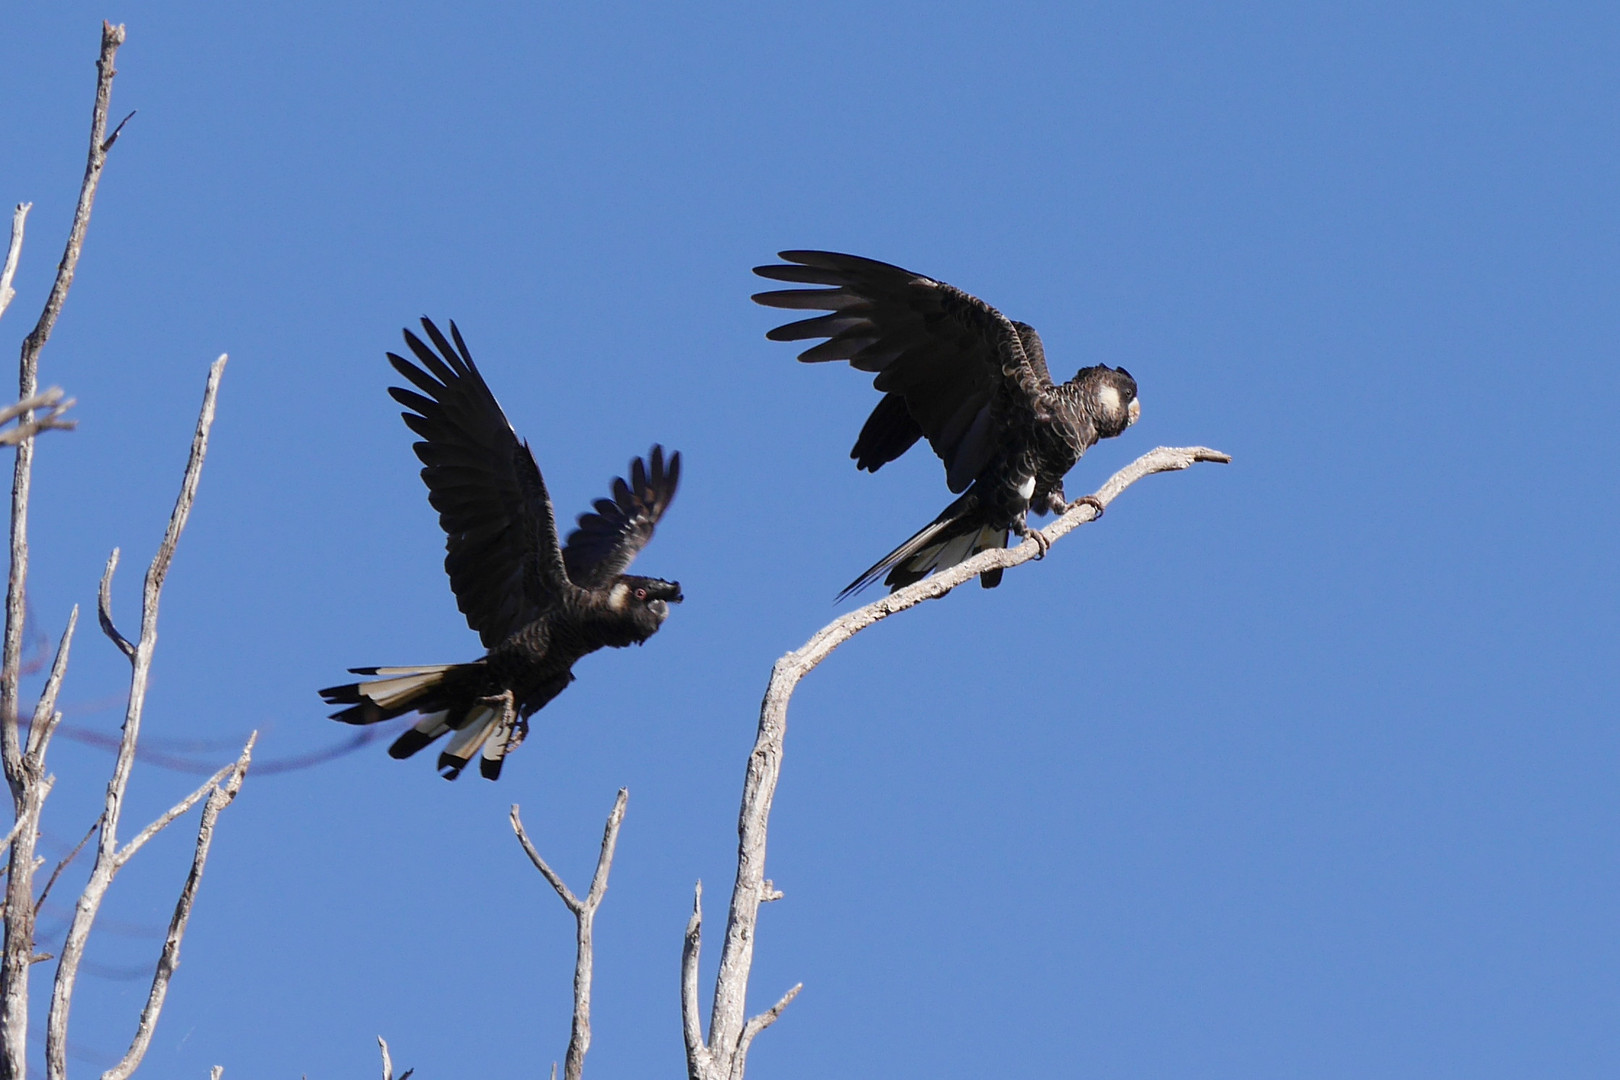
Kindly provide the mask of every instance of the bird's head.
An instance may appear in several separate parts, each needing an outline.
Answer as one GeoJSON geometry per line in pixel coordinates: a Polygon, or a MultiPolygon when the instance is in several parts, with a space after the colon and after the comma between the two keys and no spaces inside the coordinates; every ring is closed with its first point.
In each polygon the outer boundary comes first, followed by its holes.
{"type": "Polygon", "coordinates": [[[1085,406],[1097,428],[1099,439],[1117,436],[1138,420],[1141,411],[1135,379],[1123,368],[1110,368],[1105,364],[1079,370],[1073,381],[1080,385],[1085,406]]]}
{"type": "Polygon", "coordinates": [[[629,605],[643,608],[651,614],[659,626],[669,615],[669,603],[681,603],[684,599],[679,583],[648,577],[625,575],[620,580],[620,584],[627,589],[626,600],[629,605]]]}

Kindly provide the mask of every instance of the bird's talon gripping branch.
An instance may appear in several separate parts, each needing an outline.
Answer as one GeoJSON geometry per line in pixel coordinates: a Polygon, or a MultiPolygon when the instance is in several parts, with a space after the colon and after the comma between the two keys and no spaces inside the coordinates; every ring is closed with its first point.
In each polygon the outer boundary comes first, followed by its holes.
{"type": "MultiPolygon", "coordinates": [[[[1081,368],[1066,383],[1054,383],[1038,333],[1029,325],[1011,320],[989,304],[943,282],[890,264],[834,251],[795,250],[780,252],[783,263],[754,268],[761,278],[804,286],[758,293],[753,300],[771,308],[829,312],[776,327],[766,337],[779,342],[827,338],[799,354],[802,362],[846,361],[857,370],[874,374],[883,396],[866,421],[851,453],[859,469],[875,471],[925,439],[946,466],[947,487],[959,496],[932,521],[849,584],[840,600],[880,580],[893,592],[990,549],[1005,547],[1009,531],[1025,538],[1022,518],[1028,510],[1067,509],[1061,481],[1092,445],[1125,432],[1140,416],[1137,383],[1127,370],[1100,364],[1081,368]]],[[[1002,574],[997,569],[980,576],[984,587],[995,587],[1002,574]]]]}
{"type": "Polygon", "coordinates": [[[1099,499],[1092,495],[1086,495],[1078,498],[1072,503],[1070,503],[1067,509],[1071,510],[1081,505],[1090,505],[1095,511],[1093,521],[1101,518],[1106,510],[1105,506],[1099,499]]]}

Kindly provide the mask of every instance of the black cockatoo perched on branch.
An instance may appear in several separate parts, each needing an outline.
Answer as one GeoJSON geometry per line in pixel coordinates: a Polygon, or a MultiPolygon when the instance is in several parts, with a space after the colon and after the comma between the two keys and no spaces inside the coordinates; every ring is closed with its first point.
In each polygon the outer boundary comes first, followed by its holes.
{"type": "MultiPolygon", "coordinates": [[[[894,265],[846,254],[795,249],[778,253],[786,264],[756,267],[754,273],[769,279],[822,287],[762,292],[752,299],[769,307],[831,312],[777,327],[766,335],[773,341],[827,338],[799,355],[801,362],[848,361],[855,369],[875,373],[874,386],[885,394],[866,422],[851,453],[860,469],[875,471],[925,437],[944,463],[949,491],[961,494],[938,517],[847,586],[840,599],[883,577],[891,592],[991,547],[1005,547],[1008,533],[1028,536],[1027,511],[1060,512],[1068,508],[1062,478],[1097,441],[1119,435],[1140,416],[1136,382],[1124,368],[1084,367],[1064,385],[1053,384],[1036,330],[957,288],[894,265]]],[[[981,575],[985,588],[999,584],[1000,570],[981,575]]]]}

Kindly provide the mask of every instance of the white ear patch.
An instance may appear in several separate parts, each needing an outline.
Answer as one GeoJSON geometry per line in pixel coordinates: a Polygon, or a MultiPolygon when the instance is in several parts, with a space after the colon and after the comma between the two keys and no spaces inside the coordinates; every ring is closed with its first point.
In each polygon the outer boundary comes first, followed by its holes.
{"type": "Polygon", "coordinates": [[[610,592],[608,604],[611,609],[617,612],[623,611],[629,603],[630,587],[622,582],[615,585],[610,592]]]}
{"type": "Polygon", "coordinates": [[[1026,501],[1030,499],[1035,489],[1036,483],[1034,476],[1029,476],[1022,481],[1018,488],[1018,492],[1021,498],[1026,501]]]}
{"type": "Polygon", "coordinates": [[[1103,385],[1098,392],[1098,401],[1101,411],[1106,414],[1113,415],[1118,413],[1121,408],[1121,398],[1117,388],[1110,385],[1103,385]]]}

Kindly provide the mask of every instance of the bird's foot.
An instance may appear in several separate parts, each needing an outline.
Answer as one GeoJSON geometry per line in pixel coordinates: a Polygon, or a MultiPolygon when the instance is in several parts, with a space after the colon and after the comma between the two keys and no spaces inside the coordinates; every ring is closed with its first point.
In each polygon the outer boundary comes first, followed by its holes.
{"type": "Polygon", "coordinates": [[[529,732],[529,719],[520,717],[514,722],[507,744],[507,752],[509,753],[523,743],[529,732]]]}
{"type": "Polygon", "coordinates": [[[1033,540],[1037,545],[1038,551],[1035,557],[1037,561],[1045,558],[1050,546],[1050,541],[1046,539],[1040,530],[1027,528],[1027,524],[1021,527],[1015,523],[1012,530],[1022,539],[1033,540]]]}
{"type": "Polygon", "coordinates": [[[1103,516],[1106,507],[1099,499],[1092,495],[1085,495],[1076,499],[1065,508],[1065,512],[1081,505],[1089,505],[1096,511],[1091,520],[1096,520],[1103,516]]]}

